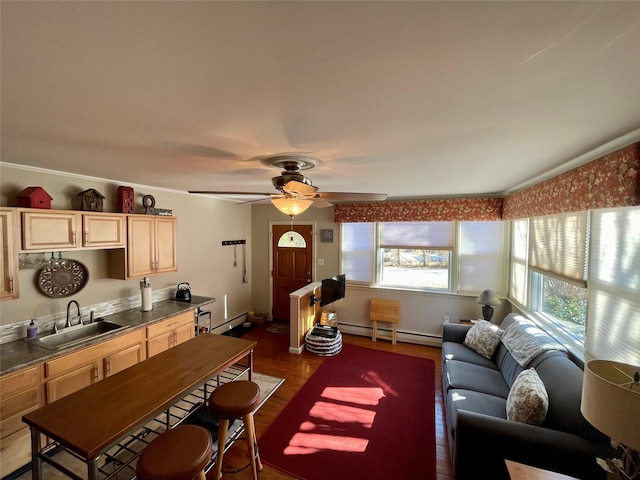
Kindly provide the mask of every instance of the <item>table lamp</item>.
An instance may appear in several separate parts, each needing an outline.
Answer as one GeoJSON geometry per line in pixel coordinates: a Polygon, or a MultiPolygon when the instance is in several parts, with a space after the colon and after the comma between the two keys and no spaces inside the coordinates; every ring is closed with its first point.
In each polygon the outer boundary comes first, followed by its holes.
{"type": "Polygon", "coordinates": [[[616,475],[615,468],[624,473],[610,478],[623,478],[636,480],[640,479],[640,367],[607,360],[590,360],[585,367],[581,406],[581,411],[584,417],[595,427],[610,438],[613,446],[621,450],[621,459],[599,460],[599,464],[611,474],[616,475]]]}
{"type": "Polygon", "coordinates": [[[493,315],[494,311],[493,306],[501,305],[502,302],[492,290],[486,289],[476,298],[476,302],[483,305],[482,310],[484,320],[490,321],[493,315]]]}

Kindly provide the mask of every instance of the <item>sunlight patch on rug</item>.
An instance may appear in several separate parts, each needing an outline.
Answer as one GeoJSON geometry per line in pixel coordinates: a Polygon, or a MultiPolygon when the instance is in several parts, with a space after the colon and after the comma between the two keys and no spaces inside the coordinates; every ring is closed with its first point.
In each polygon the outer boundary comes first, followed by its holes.
{"type": "Polygon", "coordinates": [[[346,405],[341,405],[323,402],[316,402],[309,412],[310,417],[326,422],[341,423],[355,423],[359,424],[365,428],[371,428],[375,417],[375,411],[365,409],[346,405]]]}
{"type": "Polygon", "coordinates": [[[380,399],[384,397],[384,391],[380,388],[358,387],[326,387],[322,392],[321,397],[327,399],[342,402],[347,402],[362,405],[374,406],[379,404],[380,399]]]}
{"type": "Polygon", "coordinates": [[[286,455],[305,455],[317,453],[323,451],[334,451],[356,453],[361,453],[365,451],[369,442],[367,439],[335,435],[328,435],[312,433],[296,433],[283,453],[286,455]]]}

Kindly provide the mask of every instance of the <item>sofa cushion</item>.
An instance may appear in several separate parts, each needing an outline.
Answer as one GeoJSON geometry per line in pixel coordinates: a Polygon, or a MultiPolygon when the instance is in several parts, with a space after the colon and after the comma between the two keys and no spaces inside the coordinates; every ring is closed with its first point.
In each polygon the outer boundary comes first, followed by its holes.
{"type": "Polygon", "coordinates": [[[608,443],[608,438],[589,423],[581,414],[580,407],[582,395],[583,373],[582,369],[564,354],[560,352],[548,352],[541,355],[532,362],[539,376],[544,383],[549,397],[549,409],[543,426],[551,429],[568,432],[579,436],[608,443]]]}
{"type": "Polygon", "coordinates": [[[446,410],[447,424],[450,431],[451,438],[455,438],[455,433],[457,418],[457,412],[460,410],[466,410],[498,418],[506,419],[506,399],[478,392],[461,389],[452,389],[447,393],[446,404],[446,410]]]}
{"type": "Polygon", "coordinates": [[[506,412],[508,420],[535,425],[541,425],[544,421],[547,414],[549,402],[548,395],[544,384],[538,375],[535,369],[531,368],[521,372],[516,379],[510,390],[509,394],[506,401],[506,412]]]}
{"type": "Polygon", "coordinates": [[[485,320],[478,320],[469,330],[466,335],[464,342],[464,345],[470,348],[482,356],[488,359],[492,358],[500,342],[502,335],[504,332],[501,328],[485,320]]]}
{"type": "Polygon", "coordinates": [[[457,360],[497,370],[497,366],[493,361],[486,358],[460,343],[454,342],[443,342],[442,347],[442,356],[443,362],[451,360],[457,360]]]}
{"type": "Polygon", "coordinates": [[[493,369],[456,360],[449,360],[443,367],[443,392],[452,389],[464,389],[492,395],[506,399],[509,393],[509,387],[506,383],[500,371],[493,369]]]}

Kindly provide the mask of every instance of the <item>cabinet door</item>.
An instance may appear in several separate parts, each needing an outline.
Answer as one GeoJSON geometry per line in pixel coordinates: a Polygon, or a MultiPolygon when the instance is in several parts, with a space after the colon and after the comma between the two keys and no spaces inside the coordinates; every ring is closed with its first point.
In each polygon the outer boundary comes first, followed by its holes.
{"type": "Polygon", "coordinates": [[[184,342],[194,337],[195,326],[193,322],[190,322],[189,324],[181,326],[175,330],[175,344],[174,346],[184,342]]]}
{"type": "Polygon", "coordinates": [[[40,251],[47,250],[65,250],[77,248],[79,244],[78,234],[81,221],[81,215],[77,213],[39,212],[22,212],[23,249],[40,251]]]}
{"type": "Polygon", "coordinates": [[[0,439],[0,457],[2,461],[0,472],[3,475],[8,474],[21,467],[28,464],[31,460],[31,437],[29,428],[24,428],[13,434],[0,439]]]}
{"type": "Polygon", "coordinates": [[[177,271],[177,223],[176,218],[164,217],[160,217],[156,219],[156,244],[155,261],[156,273],[161,273],[177,271]]]}
{"type": "Polygon", "coordinates": [[[155,273],[155,219],[150,216],[142,216],[128,216],[127,249],[127,263],[128,277],[138,277],[150,275],[155,273]]]}
{"type": "Polygon", "coordinates": [[[16,212],[8,209],[1,209],[0,215],[0,300],[9,300],[19,298],[18,277],[18,241],[17,216],[16,212]]]}
{"type": "Polygon", "coordinates": [[[45,383],[46,397],[46,402],[51,403],[56,400],[66,396],[99,381],[99,367],[97,363],[92,363],[78,368],[45,383]]]}
{"type": "Polygon", "coordinates": [[[175,331],[170,331],[147,340],[147,359],[162,352],[167,350],[173,346],[175,337],[175,331]]]}
{"type": "Polygon", "coordinates": [[[144,355],[142,344],[137,344],[105,357],[104,362],[104,367],[105,377],[115,374],[144,360],[143,353],[144,355]]]}
{"type": "Polygon", "coordinates": [[[111,215],[83,214],[83,247],[107,248],[114,247],[112,248],[125,247],[125,240],[124,215],[111,215]]]}
{"type": "Polygon", "coordinates": [[[30,431],[28,427],[22,420],[23,415],[40,407],[41,403],[41,388],[40,377],[41,365],[35,365],[12,373],[0,376],[0,457],[1,461],[0,470],[1,474],[5,475],[29,463],[31,447],[30,438],[30,431]]]}

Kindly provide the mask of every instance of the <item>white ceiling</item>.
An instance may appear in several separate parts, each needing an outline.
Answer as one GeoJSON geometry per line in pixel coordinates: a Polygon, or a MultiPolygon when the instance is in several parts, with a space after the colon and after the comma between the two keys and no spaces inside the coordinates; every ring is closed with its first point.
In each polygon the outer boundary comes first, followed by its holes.
{"type": "Polygon", "coordinates": [[[258,161],[268,154],[300,152],[321,160],[318,166],[305,172],[322,192],[384,192],[393,198],[506,193],[604,144],[640,129],[640,2],[551,1],[429,2],[424,1],[170,2],[17,2],[2,0],[1,5],[1,147],[2,161],[138,184],[181,190],[224,190],[275,193],[269,179],[280,173],[258,161]]]}

